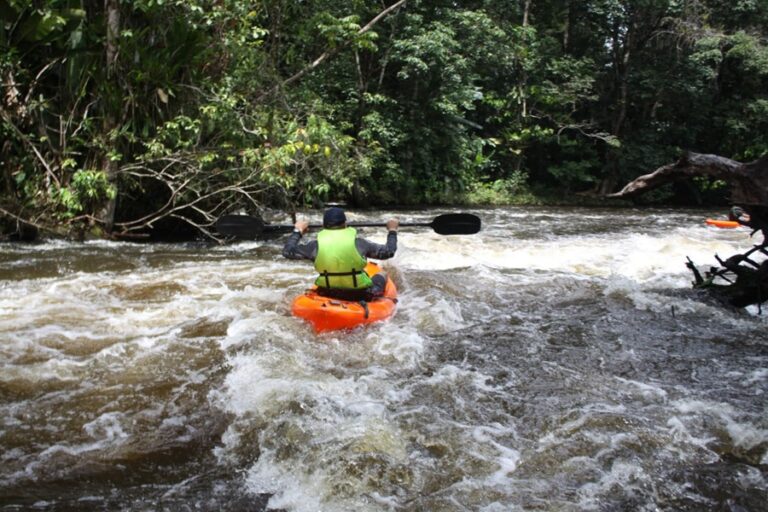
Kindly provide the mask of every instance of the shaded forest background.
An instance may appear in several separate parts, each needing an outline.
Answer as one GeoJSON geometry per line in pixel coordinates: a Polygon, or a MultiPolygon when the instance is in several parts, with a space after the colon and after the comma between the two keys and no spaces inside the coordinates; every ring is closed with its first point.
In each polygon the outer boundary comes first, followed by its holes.
{"type": "MultiPolygon", "coordinates": [[[[555,202],[571,197],[601,196],[692,149],[748,162],[768,153],[768,0],[616,0],[422,1],[235,0],[42,1],[0,0],[0,223],[5,234],[29,227],[44,231],[132,236],[153,228],[176,229],[179,222],[209,235],[217,216],[234,211],[256,212],[265,206],[288,210],[338,199],[358,206],[381,205],[487,204],[555,202]]],[[[644,201],[723,201],[724,182],[696,177],[684,184],[654,192],[644,201]]]]}

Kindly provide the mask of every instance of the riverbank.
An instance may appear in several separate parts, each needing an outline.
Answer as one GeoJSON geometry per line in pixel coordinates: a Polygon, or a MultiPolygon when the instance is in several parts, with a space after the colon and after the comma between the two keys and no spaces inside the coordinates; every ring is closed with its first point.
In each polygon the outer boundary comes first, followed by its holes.
{"type": "MultiPolygon", "coordinates": [[[[671,210],[690,209],[710,209],[728,206],[719,196],[709,198],[711,202],[702,204],[674,197],[666,193],[646,195],[635,201],[608,198],[591,193],[555,193],[550,190],[533,191],[526,187],[511,190],[490,185],[471,190],[461,195],[452,196],[451,203],[442,204],[443,208],[477,208],[481,209],[519,207],[604,208],[626,209],[631,208],[667,208],[671,210]]],[[[73,223],[67,220],[55,222],[43,220],[31,224],[20,217],[12,217],[7,211],[4,217],[0,217],[0,242],[24,241],[31,242],[46,239],[72,240],[77,241],[107,239],[141,242],[176,241],[180,242],[207,239],[206,235],[182,220],[165,219],[154,226],[152,230],[123,235],[108,235],[98,224],[88,221],[73,223]]],[[[363,208],[349,205],[343,201],[332,201],[327,204],[340,205],[352,210],[371,211],[381,207],[398,211],[414,209],[413,205],[367,205],[363,208]]],[[[287,214],[265,207],[267,221],[278,217],[283,221],[287,214]]],[[[438,208],[442,205],[426,205],[421,209],[438,208]]]]}

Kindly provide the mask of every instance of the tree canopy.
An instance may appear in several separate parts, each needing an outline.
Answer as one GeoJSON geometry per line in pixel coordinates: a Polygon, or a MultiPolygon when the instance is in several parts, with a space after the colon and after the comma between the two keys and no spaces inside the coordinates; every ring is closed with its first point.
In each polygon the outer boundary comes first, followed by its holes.
{"type": "MultiPolygon", "coordinates": [[[[516,2],[416,0],[379,2],[187,0],[47,0],[0,0],[0,212],[8,232],[21,223],[46,229],[107,230],[126,237],[177,220],[208,234],[217,216],[237,210],[254,211],[266,205],[289,210],[334,199],[359,204],[504,203],[547,195],[586,193],[605,194],[690,150],[751,162],[768,153],[768,3],[754,0],[521,0],[516,2]]],[[[719,180],[699,178],[692,185],[700,196],[718,190],[719,180]]]]}

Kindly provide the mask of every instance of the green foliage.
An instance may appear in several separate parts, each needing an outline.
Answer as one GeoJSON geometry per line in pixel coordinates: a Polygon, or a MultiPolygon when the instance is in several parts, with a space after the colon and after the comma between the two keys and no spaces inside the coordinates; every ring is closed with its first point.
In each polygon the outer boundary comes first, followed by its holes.
{"type": "MultiPolygon", "coordinates": [[[[583,2],[533,1],[524,27],[522,10],[526,3],[417,1],[395,10],[361,33],[384,7],[374,2],[156,0],[118,1],[121,22],[114,65],[105,68],[107,38],[105,2],[0,0],[0,75],[2,79],[0,200],[38,217],[57,216],[71,220],[98,214],[116,193],[120,218],[143,218],[152,212],[207,221],[226,210],[269,205],[288,208],[338,199],[361,203],[417,204],[472,201],[489,205],[532,200],[530,190],[569,193],[611,189],[676,157],[680,150],[695,150],[749,161],[768,154],[768,3],[754,0],[594,0],[583,2]]],[[[710,183],[696,183],[702,193],[717,192],[710,183]]]]}
{"type": "Polygon", "coordinates": [[[77,215],[91,210],[105,200],[115,198],[117,190],[108,180],[105,172],[101,171],[79,169],[73,174],[69,185],[54,189],[53,198],[60,210],[59,215],[63,218],[71,218],[77,215]]]}
{"type": "Polygon", "coordinates": [[[528,175],[523,171],[513,171],[509,178],[493,180],[489,182],[477,181],[470,184],[466,196],[466,200],[472,204],[489,205],[534,204],[537,202],[528,185],[528,175]]]}
{"type": "Polygon", "coordinates": [[[358,162],[349,157],[353,139],[341,133],[328,120],[316,115],[310,115],[306,122],[300,125],[294,122],[288,122],[284,128],[282,139],[279,144],[267,147],[258,152],[253,152],[254,162],[261,170],[260,177],[265,183],[276,186],[281,190],[288,191],[294,201],[307,204],[316,204],[324,202],[331,194],[350,193],[356,178],[362,177],[367,170],[363,162],[358,162]]]}

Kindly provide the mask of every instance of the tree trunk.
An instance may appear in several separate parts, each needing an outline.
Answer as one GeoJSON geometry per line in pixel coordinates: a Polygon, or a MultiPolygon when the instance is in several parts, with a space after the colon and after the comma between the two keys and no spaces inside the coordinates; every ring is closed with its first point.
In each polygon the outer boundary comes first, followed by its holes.
{"type": "Polygon", "coordinates": [[[530,11],[532,0],[524,0],[524,4],[522,25],[527,26],[529,25],[529,21],[530,11]]]}
{"type": "MultiPolygon", "coordinates": [[[[524,65],[522,65],[521,80],[519,86],[519,92],[521,100],[521,116],[524,120],[527,116],[527,100],[526,93],[528,77],[527,72],[524,65]]],[[[525,0],[522,25],[525,27],[529,26],[531,3],[532,5],[532,0],[525,0]]]]}
{"type": "Polygon", "coordinates": [[[636,196],[677,180],[686,179],[698,176],[706,176],[726,181],[731,187],[731,201],[735,204],[768,206],[768,154],[751,163],[741,163],[721,156],[709,154],[689,153],[680,158],[677,162],[660,167],[653,172],[639,177],[626,185],[618,193],[608,194],[608,197],[625,198],[636,196]]]}
{"type": "MultiPolygon", "coordinates": [[[[105,0],[106,34],[106,66],[108,81],[118,81],[115,70],[118,53],[118,40],[120,33],[120,22],[119,0],[105,0]]],[[[106,173],[108,182],[117,190],[117,176],[118,170],[117,163],[110,158],[108,150],[102,157],[102,168],[106,173]]],[[[108,199],[102,214],[102,218],[107,232],[112,232],[114,226],[117,198],[117,193],[114,198],[108,199]]],[[[112,131],[117,127],[115,113],[110,110],[110,105],[105,105],[103,132],[109,148],[112,131]]]]}
{"type": "Polygon", "coordinates": [[[9,162],[9,157],[11,153],[11,142],[6,140],[0,149],[0,166],[2,167],[3,177],[3,187],[0,191],[0,197],[5,198],[10,197],[14,194],[15,188],[12,173],[12,169],[8,162],[9,162]]]}
{"type": "Polygon", "coordinates": [[[563,52],[567,54],[568,52],[570,40],[571,20],[571,1],[569,0],[566,3],[566,10],[564,18],[563,41],[563,52]]]}
{"type": "MultiPolygon", "coordinates": [[[[622,43],[620,35],[620,25],[616,25],[613,38],[613,65],[616,73],[615,84],[617,92],[616,105],[616,110],[611,123],[611,135],[618,139],[622,135],[627,113],[628,91],[628,82],[630,65],[631,47],[633,43],[633,30],[634,24],[630,21],[626,30],[626,35],[622,43]]],[[[599,194],[604,195],[615,189],[620,175],[618,150],[609,147],[606,156],[605,170],[604,177],[599,186],[599,194]]]]}

